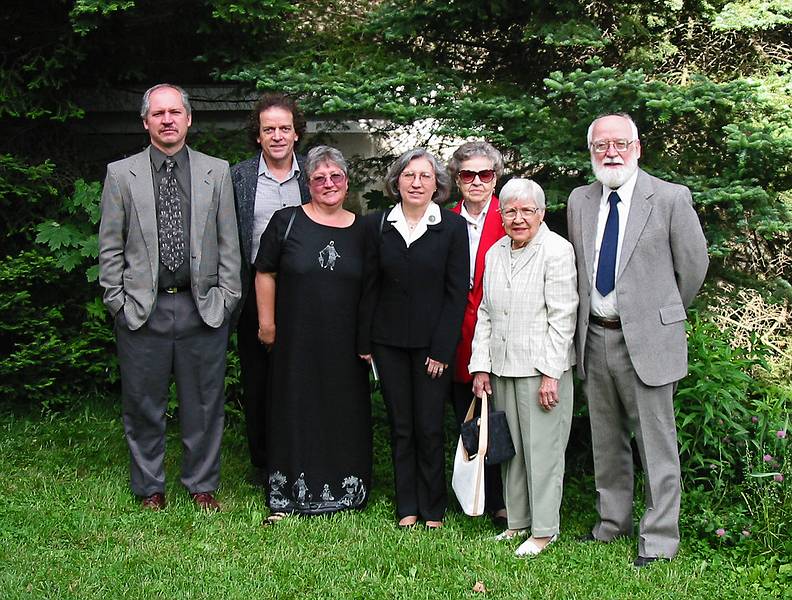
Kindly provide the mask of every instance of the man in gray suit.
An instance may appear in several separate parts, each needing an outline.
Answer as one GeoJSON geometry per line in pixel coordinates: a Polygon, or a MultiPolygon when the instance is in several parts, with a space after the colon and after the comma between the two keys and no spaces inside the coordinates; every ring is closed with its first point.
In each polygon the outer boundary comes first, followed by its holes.
{"type": "Polygon", "coordinates": [[[150,88],[143,97],[141,115],[151,143],[144,151],[108,165],[102,197],[102,215],[99,234],[100,283],[104,289],[104,302],[114,317],[122,385],[123,422],[131,460],[131,487],[145,508],[157,510],[166,506],[164,465],[166,412],[171,372],[175,377],[179,399],[179,417],[183,450],[181,480],[200,509],[219,510],[219,506],[213,495],[219,483],[220,451],[224,412],[224,379],[229,318],[241,295],[239,247],[228,163],[188,148],[184,143],[192,118],[188,95],[178,86],[162,84],[150,88]]]}
{"type": "Polygon", "coordinates": [[[305,132],[305,118],[294,100],[283,93],[265,93],[256,102],[249,116],[247,132],[253,147],[260,151],[253,157],[234,165],[231,170],[238,223],[242,258],[241,263],[242,298],[236,314],[244,409],[251,462],[256,472],[256,481],[263,484],[266,463],[264,404],[267,376],[268,351],[258,340],[258,321],[255,288],[253,284],[255,270],[252,266],[258,251],[260,238],[275,210],[308,202],[310,198],[304,172],[303,157],[294,153],[295,145],[305,132]]]}
{"type": "Polygon", "coordinates": [[[599,520],[585,540],[608,542],[619,536],[631,536],[634,476],[630,437],[634,433],[645,476],[645,512],[640,522],[636,567],[642,567],[660,558],[672,559],[679,546],[680,470],[673,402],[675,383],[687,374],[686,311],[704,280],[708,266],[707,245],[688,188],[658,179],[637,168],[641,147],[635,122],[626,114],[611,114],[596,118],[589,128],[588,141],[596,182],[573,190],[568,203],[569,236],[575,250],[578,273],[579,308],[576,341],[578,371],[589,405],[599,520]]]}

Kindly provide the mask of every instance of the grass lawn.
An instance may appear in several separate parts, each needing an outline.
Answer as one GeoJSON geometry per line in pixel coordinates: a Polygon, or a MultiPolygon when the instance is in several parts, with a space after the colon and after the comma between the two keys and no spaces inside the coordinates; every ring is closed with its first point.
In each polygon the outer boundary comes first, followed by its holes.
{"type": "Polygon", "coordinates": [[[127,454],[118,405],[107,401],[44,416],[5,405],[0,409],[0,599],[33,598],[480,598],[471,588],[482,580],[490,598],[740,598],[746,595],[734,586],[736,566],[720,555],[697,553],[686,539],[676,560],[639,570],[632,567],[636,540],[625,540],[610,544],[584,544],[574,541],[594,521],[594,499],[590,477],[582,474],[571,477],[566,486],[560,541],[536,559],[519,560],[512,555],[517,543],[495,543],[491,539],[496,532],[488,519],[469,519],[451,505],[443,530],[398,530],[394,522],[391,469],[383,410],[375,405],[375,485],[366,511],[311,518],[290,518],[270,528],[260,525],[267,512],[262,491],[250,483],[243,423],[239,418],[228,419],[223,448],[222,484],[217,496],[224,509],[215,515],[198,512],[179,483],[179,440],[176,422],[168,429],[167,486],[168,507],[159,514],[142,510],[128,488],[127,454]]]}

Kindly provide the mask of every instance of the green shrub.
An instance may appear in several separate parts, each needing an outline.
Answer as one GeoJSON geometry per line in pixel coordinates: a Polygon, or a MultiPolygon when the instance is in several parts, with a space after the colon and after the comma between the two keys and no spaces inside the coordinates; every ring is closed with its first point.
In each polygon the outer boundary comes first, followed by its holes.
{"type": "Polygon", "coordinates": [[[752,376],[753,370],[763,364],[760,345],[755,344],[752,351],[731,347],[729,332],[720,329],[696,311],[691,311],[688,330],[689,374],[679,384],[675,397],[675,405],[683,483],[691,489],[701,484],[708,489],[718,489],[722,486],[739,481],[742,475],[742,459],[750,438],[751,408],[757,399],[762,397],[766,385],[752,376]]]}
{"type": "Polygon", "coordinates": [[[96,293],[93,286],[85,285],[83,275],[67,276],[54,258],[34,249],[0,261],[0,356],[0,393],[7,399],[41,404],[48,406],[77,401],[80,397],[106,390],[117,378],[116,362],[110,320],[100,301],[90,297],[96,293]]]}

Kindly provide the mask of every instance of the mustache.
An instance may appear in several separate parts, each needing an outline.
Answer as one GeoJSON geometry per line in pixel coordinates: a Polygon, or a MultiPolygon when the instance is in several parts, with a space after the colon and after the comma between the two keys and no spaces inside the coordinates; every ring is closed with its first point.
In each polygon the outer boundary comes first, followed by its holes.
{"type": "Polygon", "coordinates": [[[625,162],[621,157],[617,156],[617,157],[606,158],[603,160],[603,164],[608,165],[621,165],[625,164],[625,162]]]}

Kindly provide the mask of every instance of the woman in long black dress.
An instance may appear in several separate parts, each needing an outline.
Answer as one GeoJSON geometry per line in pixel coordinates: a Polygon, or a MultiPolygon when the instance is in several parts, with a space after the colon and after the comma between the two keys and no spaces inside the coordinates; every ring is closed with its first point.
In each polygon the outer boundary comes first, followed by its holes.
{"type": "Polygon", "coordinates": [[[269,390],[266,402],[268,477],[267,500],[273,522],[290,513],[324,514],[350,508],[362,508],[368,500],[371,477],[371,412],[366,361],[359,359],[356,338],[366,239],[362,219],[342,207],[348,190],[348,167],[339,150],[322,145],[308,152],[305,167],[312,201],[304,205],[277,211],[262,236],[260,249],[255,262],[260,341],[271,349],[269,390]]]}

